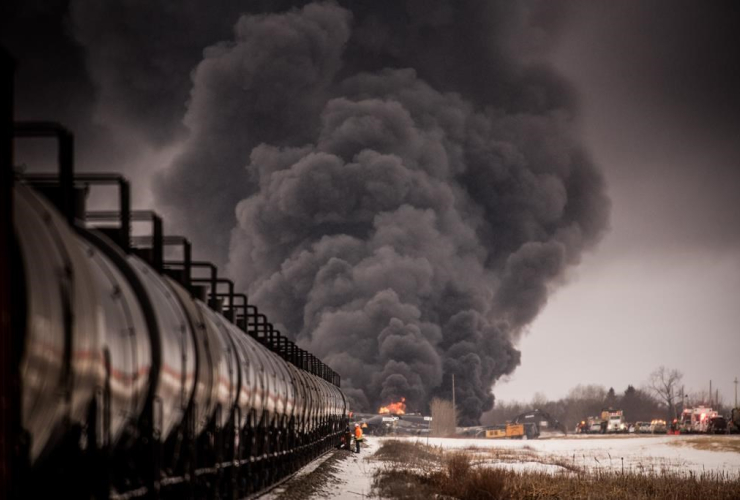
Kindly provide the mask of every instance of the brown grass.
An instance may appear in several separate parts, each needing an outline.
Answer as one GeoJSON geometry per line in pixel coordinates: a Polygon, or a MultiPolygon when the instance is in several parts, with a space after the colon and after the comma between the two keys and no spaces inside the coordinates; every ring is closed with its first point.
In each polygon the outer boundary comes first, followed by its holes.
{"type": "Polygon", "coordinates": [[[464,448],[464,451],[477,459],[478,463],[512,463],[533,462],[548,465],[553,465],[561,467],[564,471],[579,472],[584,472],[583,468],[575,464],[574,462],[563,457],[550,455],[540,455],[532,446],[526,445],[518,449],[508,448],[483,448],[472,446],[464,448]]]}
{"type": "Polygon", "coordinates": [[[580,500],[595,498],[613,500],[628,498],[640,500],[651,499],[691,500],[701,498],[710,498],[714,500],[724,500],[737,499],[740,488],[740,479],[728,477],[723,474],[681,474],[675,473],[659,474],[637,474],[599,471],[595,473],[570,475],[552,475],[544,473],[516,473],[508,471],[506,475],[506,483],[512,499],[525,499],[566,498],[580,500]]]}
{"type": "Polygon", "coordinates": [[[470,473],[472,466],[472,461],[471,456],[463,452],[458,452],[449,453],[445,459],[446,472],[450,479],[454,481],[463,480],[470,473]]]}
{"type": "Polygon", "coordinates": [[[446,469],[431,476],[432,483],[441,494],[453,498],[457,497],[474,500],[507,498],[504,492],[504,475],[501,470],[488,469],[473,466],[472,458],[464,452],[455,452],[446,456],[445,463],[446,469]]]}
{"type": "Polygon", "coordinates": [[[740,453],[740,436],[701,436],[679,439],[669,443],[674,446],[689,446],[701,450],[710,451],[733,452],[740,453]]]}
{"type": "Polygon", "coordinates": [[[376,472],[373,483],[374,493],[381,498],[389,499],[388,498],[404,500],[422,500],[433,498],[436,494],[427,477],[416,472],[400,469],[389,469],[391,468],[376,472]]]}
{"type": "Polygon", "coordinates": [[[462,452],[455,452],[446,457],[443,468],[429,472],[421,472],[396,468],[378,471],[374,479],[374,487],[378,495],[382,498],[388,498],[408,500],[418,499],[441,498],[476,500],[503,499],[510,498],[505,494],[504,471],[474,467],[470,456],[462,452]]]}
{"type": "MultiPolygon", "coordinates": [[[[563,461],[563,472],[556,474],[541,472],[517,472],[483,465],[498,462],[494,459],[483,460],[480,450],[470,450],[443,452],[434,448],[434,456],[441,456],[434,466],[425,470],[404,470],[397,462],[395,467],[377,471],[374,481],[375,492],[383,498],[402,499],[505,499],[509,500],[570,499],[580,500],[595,499],[614,500],[628,498],[640,500],[653,499],[686,500],[700,498],[710,498],[714,500],[727,500],[739,498],[740,486],[740,475],[717,473],[681,473],[677,472],[651,473],[616,472],[607,470],[586,472],[563,461]]],[[[533,451],[525,450],[519,461],[526,461],[533,451]]],[[[413,452],[405,450],[406,456],[415,456],[413,452]]],[[[403,443],[414,447],[418,445],[410,443],[403,443]]],[[[383,452],[384,443],[378,452],[383,452]]]]}
{"type": "Polygon", "coordinates": [[[390,462],[392,467],[397,464],[402,464],[406,467],[411,467],[419,469],[424,469],[440,465],[443,459],[443,454],[442,449],[415,443],[396,440],[388,440],[383,442],[379,449],[373,456],[374,459],[390,462]]]}

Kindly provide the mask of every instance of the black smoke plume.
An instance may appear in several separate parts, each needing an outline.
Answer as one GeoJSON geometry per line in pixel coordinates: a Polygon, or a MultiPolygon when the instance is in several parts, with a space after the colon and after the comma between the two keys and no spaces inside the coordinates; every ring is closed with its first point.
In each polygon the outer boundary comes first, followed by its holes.
{"type": "Polygon", "coordinates": [[[462,424],[474,423],[492,404],[491,386],[521,362],[516,340],[545,304],[550,291],[603,233],[609,215],[603,180],[574,135],[575,101],[567,84],[539,61],[557,33],[559,10],[547,2],[380,0],[369,2],[226,2],[216,10],[192,0],[175,4],[154,0],[146,3],[74,1],[53,4],[67,13],[55,32],[73,49],[74,61],[85,63],[75,77],[96,89],[88,113],[125,128],[128,134],[157,147],[169,147],[178,152],[167,169],[156,169],[155,194],[159,208],[168,212],[170,226],[191,236],[202,256],[221,262],[279,327],[343,375],[343,387],[358,409],[370,410],[404,396],[412,409],[423,409],[432,396],[450,397],[453,373],[462,424]]]}
{"type": "MultiPolygon", "coordinates": [[[[494,41],[514,13],[487,8],[478,11],[465,3],[450,3],[437,14],[408,2],[400,16],[365,13],[355,18],[335,4],[312,4],[304,10],[250,20],[267,24],[296,19],[333,20],[332,33],[352,33],[342,53],[328,51],[328,44],[312,50],[311,65],[296,57],[295,63],[312,69],[345,58],[328,85],[318,79],[326,93],[313,125],[307,112],[321,99],[313,86],[276,106],[279,141],[265,141],[252,150],[245,167],[254,192],[236,205],[237,226],[231,235],[229,268],[249,288],[250,296],[302,344],[343,374],[345,383],[359,406],[368,410],[405,396],[411,408],[423,408],[432,395],[450,396],[450,377],[454,372],[462,423],[472,423],[492,405],[491,384],[520,364],[514,342],[546,302],[548,293],[567,267],[578,262],[583,249],[596,242],[605,226],[608,210],[602,179],[572,136],[572,99],[565,85],[545,69],[522,66],[494,41]],[[311,141],[305,145],[290,128],[310,132],[311,141]],[[490,14],[490,24],[474,19],[483,12],[490,14]]],[[[299,44],[302,48],[316,45],[305,29],[299,44]]],[[[289,81],[271,80],[270,88],[283,88],[289,81]]]]}

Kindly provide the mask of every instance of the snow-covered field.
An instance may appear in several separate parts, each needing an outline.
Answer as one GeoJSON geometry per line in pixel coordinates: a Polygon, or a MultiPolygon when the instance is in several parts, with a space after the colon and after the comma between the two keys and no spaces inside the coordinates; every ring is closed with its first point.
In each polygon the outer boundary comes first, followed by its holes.
{"type": "MultiPolygon", "coordinates": [[[[603,470],[626,471],[659,474],[664,471],[679,473],[699,473],[706,472],[726,474],[730,477],[740,477],[740,436],[570,436],[557,438],[530,440],[447,439],[442,438],[378,438],[369,436],[360,455],[346,452],[347,456],[337,462],[333,478],[315,498],[338,500],[370,498],[374,471],[391,465],[387,462],[373,460],[372,456],[384,440],[396,439],[425,444],[446,449],[460,449],[475,454],[485,466],[500,467],[521,472],[534,471],[550,473],[565,473],[603,470]],[[723,448],[733,448],[737,451],[713,451],[712,444],[720,442],[723,448]]],[[[296,481],[308,471],[302,471],[296,481]]]]}
{"type": "MultiPolygon", "coordinates": [[[[432,446],[440,446],[447,449],[466,449],[475,448],[500,454],[505,458],[500,466],[518,470],[532,470],[555,471],[563,468],[552,465],[556,462],[586,470],[607,469],[637,472],[701,472],[708,471],[729,473],[735,475],[740,474],[740,453],[735,451],[719,451],[698,449],[689,443],[706,440],[707,444],[719,440],[740,443],[740,436],[601,436],[579,435],[551,439],[517,440],[457,439],[429,438],[428,443],[432,446]],[[522,455],[522,460],[511,460],[501,451],[521,452],[512,455],[522,455]]],[[[410,441],[416,441],[426,444],[428,439],[401,438],[410,441]]]]}

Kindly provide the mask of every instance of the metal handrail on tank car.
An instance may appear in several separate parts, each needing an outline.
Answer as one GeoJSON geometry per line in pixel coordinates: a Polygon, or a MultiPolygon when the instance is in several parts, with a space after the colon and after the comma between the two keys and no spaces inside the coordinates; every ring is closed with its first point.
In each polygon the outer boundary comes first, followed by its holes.
{"type": "Polygon", "coordinates": [[[225,278],[217,278],[215,280],[211,278],[191,278],[190,283],[207,283],[212,287],[215,285],[216,288],[212,288],[209,293],[209,298],[208,302],[210,307],[220,312],[233,323],[235,322],[233,312],[233,311],[230,307],[228,311],[222,311],[223,307],[220,301],[220,296],[225,296],[231,298],[234,296],[234,282],[225,278]],[[216,291],[219,284],[224,284],[228,285],[229,291],[227,294],[220,294],[216,291]]]}
{"type": "MultiPolygon", "coordinates": [[[[70,225],[74,224],[73,188],[74,176],[74,138],[73,133],[57,122],[39,121],[13,122],[13,138],[53,138],[57,140],[58,146],[58,155],[59,181],[61,189],[61,197],[60,201],[63,214],[70,225]]],[[[14,165],[10,164],[5,167],[11,169],[14,165]]]]}
{"type": "Polygon", "coordinates": [[[113,219],[121,222],[117,233],[105,231],[126,253],[130,248],[129,236],[131,232],[132,213],[130,203],[130,184],[128,180],[119,174],[103,173],[73,174],[72,183],[68,186],[60,185],[59,175],[50,173],[34,173],[24,175],[23,179],[33,186],[42,186],[59,185],[63,196],[72,196],[71,216],[74,220],[75,216],[89,220],[99,215],[107,214],[108,219],[113,219]],[[75,184],[83,184],[87,187],[91,185],[113,185],[118,187],[119,210],[117,211],[79,213],[75,204],[76,199],[74,191],[75,184]],[[69,190],[70,194],[66,194],[69,190]]]}
{"type": "Polygon", "coordinates": [[[254,336],[257,340],[287,361],[335,385],[340,388],[341,380],[339,375],[313,355],[301,349],[293,342],[286,337],[269,322],[266,315],[259,313],[256,306],[247,305],[247,332],[254,336]],[[249,318],[254,318],[253,322],[249,322],[249,318]]]}
{"type": "Polygon", "coordinates": [[[246,294],[238,293],[217,293],[214,295],[218,298],[229,298],[229,309],[231,309],[233,314],[233,321],[241,330],[246,331],[246,315],[248,303],[248,298],[246,294]],[[243,304],[236,304],[234,299],[241,299],[243,304]],[[237,309],[242,310],[242,315],[238,316],[237,309]]]}
{"type": "MultiPolygon", "coordinates": [[[[163,268],[163,222],[161,216],[153,211],[147,210],[121,211],[90,211],[85,213],[85,222],[107,222],[120,220],[121,226],[119,230],[121,234],[115,241],[120,245],[125,252],[133,251],[144,258],[156,270],[161,273],[163,268]],[[132,222],[150,222],[152,236],[130,236],[132,222]],[[148,244],[149,248],[142,247],[141,244],[148,244]],[[151,250],[147,254],[145,250],[151,250]]],[[[106,234],[111,233],[103,228],[97,229],[103,229],[106,234]]]]}

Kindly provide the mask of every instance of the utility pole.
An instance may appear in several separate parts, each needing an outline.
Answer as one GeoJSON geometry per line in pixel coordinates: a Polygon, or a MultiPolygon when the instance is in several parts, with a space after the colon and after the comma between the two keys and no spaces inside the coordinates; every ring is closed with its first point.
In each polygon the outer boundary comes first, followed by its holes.
{"type": "Polygon", "coordinates": [[[734,407],[737,408],[738,406],[737,397],[737,393],[738,379],[736,375],[734,382],[735,386],[735,403],[734,407]]]}
{"type": "Polygon", "coordinates": [[[710,378],[709,385],[709,396],[708,394],[709,402],[709,407],[712,407],[712,381],[710,378]]]}
{"type": "Polygon", "coordinates": [[[454,426],[456,429],[457,423],[456,414],[456,410],[455,389],[455,376],[453,372],[452,377],[452,396],[453,412],[454,426]]]}

